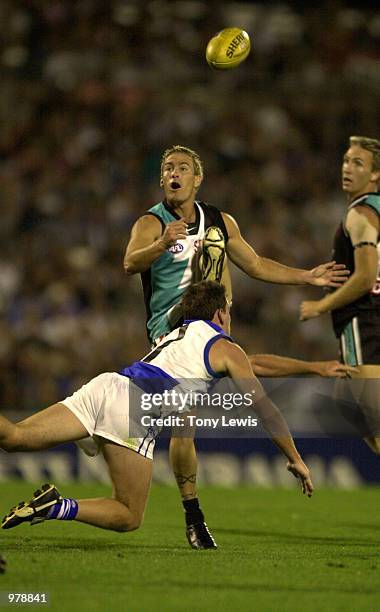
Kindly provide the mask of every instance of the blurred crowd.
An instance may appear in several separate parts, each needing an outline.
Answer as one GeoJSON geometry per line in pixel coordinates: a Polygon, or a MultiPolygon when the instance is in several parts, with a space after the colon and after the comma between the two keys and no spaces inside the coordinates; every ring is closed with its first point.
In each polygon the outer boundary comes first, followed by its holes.
{"type": "MultiPolygon", "coordinates": [[[[161,152],[173,143],[194,147],[204,161],[205,177],[199,197],[234,215],[247,239],[259,253],[290,265],[309,268],[330,258],[333,234],[346,204],[340,189],[340,160],[351,133],[378,137],[380,90],[379,50],[380,12],[361,3],[339,2],[312,3],[224,2],[209,0],[1,0],[2,37],[0,51],[0,180],[1,184],[0,263],[0,391],[2,408],[32,409],[52,403],[101,371],[118,369],[148,351],[140,278],[125,278],[121,263],[132,223],[145,210],[160,200],[159,171],[161,152]],[[252,54],[237,70],[216,72],[208,67],[203,54],[208,41],[219,29],[232,25],[244,27],[252,36],[252,54]]],[[[302,324],[297,321],[300,300],[320,296],[319,290],[269,285],[252,280],[234,269],[233,334],[248,351],[273,352],[312,359],[337,357],[337,347],[327,316],[302,324]]]]}

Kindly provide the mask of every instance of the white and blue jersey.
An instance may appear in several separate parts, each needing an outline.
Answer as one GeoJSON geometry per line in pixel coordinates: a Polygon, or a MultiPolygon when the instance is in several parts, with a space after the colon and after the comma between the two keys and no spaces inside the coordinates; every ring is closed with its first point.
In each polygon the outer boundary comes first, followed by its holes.
{"type": "MultiPolygon", "coordinates": [[[[155,440],[161,428],[155,425],[144,424],[142,417],[142,393],[156,394],[175,388],[178,392],[200,390],[200,385],[204,385],[203,390],[215,379],[224,374],[213,371],[209,358],[210,349],[219,338],[231,339],[219,326],[209,321],[197,320],[186,322],[163,339],[147,356],[118,373],[114,372],[100,374],[73,394],[62,401],[77,417],[84,426],[90,437],[78,443],[87,454],[94,455],[101,450],[104,439],[128,448],[152,460],[155,440]]],[[[160,404],[154,412],[158,417],[165,411],[160,404]]]]}
{"type": "Polygon", "coordinates": [[[170,382],[175,385],[181,380],[188,379],[210,381],[223,375],[214,371],[210,365],[209,356],[210,349],[216,341],[222,338],[232,341],[231,337],[227,335],[221,327],[211,321],[197,320],[185,321],[183,325],[170,333],[149,353],[141,360],[123,369],[120,373],[132,379],[141,381],[146,378],[149,386],[149,379],[162,380],[162,386],[168,388],[170,382]]]}

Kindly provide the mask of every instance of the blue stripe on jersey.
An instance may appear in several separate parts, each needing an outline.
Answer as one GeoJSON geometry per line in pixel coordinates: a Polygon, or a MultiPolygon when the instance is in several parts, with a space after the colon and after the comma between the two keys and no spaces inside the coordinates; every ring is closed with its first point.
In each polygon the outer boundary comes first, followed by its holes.
{"type": "Polygon", "coordinates": [[[225,375],[222,373],[218,373],[213,370],[210,364],[209,357],[209,353],[211,348],[216,341],[220,339],[224,339],[231,340],[228,336],[224,334],[219,334],[209,339],[204,348],[204,352],[203,356],[206,369],[209,374],[214,377],[219,378],[223,377],[225,375]]]}
{"type": "Polygon", "coordinates": [[[167,389],[169,390],[178,384],[177,380],[172,377],[162,369],[149,363],[140,361],[134,363],[130,366],[123,369],[118,373],[129,378],[140,388],[146,392],[155,393],[161,393],[167,389]]]}

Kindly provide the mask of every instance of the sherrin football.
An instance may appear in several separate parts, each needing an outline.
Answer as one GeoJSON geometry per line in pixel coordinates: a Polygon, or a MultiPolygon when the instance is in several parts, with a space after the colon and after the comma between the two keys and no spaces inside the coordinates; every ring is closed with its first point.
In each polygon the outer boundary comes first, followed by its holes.
{"type": "Polygon", "coordinates": [[[245,31],[240,28],[234,27],[223,29],[209,41],[206,51],[206,58],[209,65],[214,68],[219,69],[230,69],[236,67],[247,58],[251,47],[249,35],[245,31]]]}

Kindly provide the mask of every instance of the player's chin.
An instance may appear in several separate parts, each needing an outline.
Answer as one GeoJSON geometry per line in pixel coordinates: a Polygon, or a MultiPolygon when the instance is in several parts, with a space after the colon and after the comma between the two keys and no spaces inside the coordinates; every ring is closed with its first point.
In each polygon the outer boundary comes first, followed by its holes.
{"type": "Polygon", "coordinates": [[[166,194],[166,199],[169,205],[173,207],[177,207],[181,205],[185,200],[178,192],[170,192],[166,194]]]}

